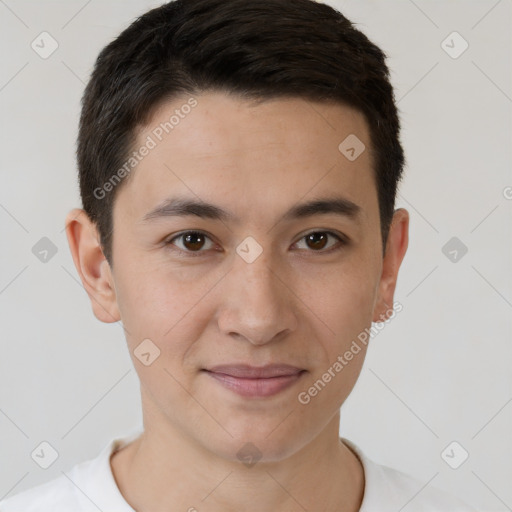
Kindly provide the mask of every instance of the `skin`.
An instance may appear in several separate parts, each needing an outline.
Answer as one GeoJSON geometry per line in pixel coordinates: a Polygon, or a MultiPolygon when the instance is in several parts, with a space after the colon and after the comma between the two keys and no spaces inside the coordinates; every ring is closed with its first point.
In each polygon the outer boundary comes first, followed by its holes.
{"type": "MultiPolygon", "coordinates": [[[[383,258],[377,192],[373,175],[369,130],[363,115],[347,106],[311,102],[296,98],[271,100],[257,105],[215,91],[195,96],[199,104],[138,164],[129,181],[119,189],[114,206],[113,267],[105,261],[97,232],[82,209],[70,211],[65,223],[72,256],[97,318],[104,322],[122,321],[133,363],[140,379],[145,432],[139,438],[111,457],[112,472],[126,501],[136,510],[248,511],[359,510],[364,490],[364,473],[357,457],[339,438],[340,409],[359,376],[366,350],[365,346],[306,406],[297,397],[319,379],[372,321],[383,321],[391,312],[398,271],[408,245],[409,212],[396,209],[383,258]],[[276,395],[264,398],[244,398],[220,385],[201,369],[215,365],[242,362],[258,366],[285,362],[308,371],[295,384],[276,395]],[[219,221],[191,215],[158,218],[146,223],[142,217],[166,199],[178,195],[216,205],[235,214],[238,220],[219,221]],[[280,219],[285,211],[301,202],[335,196],[348,199],[361,207],[358,220],[330,212],[292,220],[280,219]],[[355,134],[367,147],[355,161],[349,161],[337,148],[349,134],[355,134]],[[237,254],[236,247],[248,236],[252,236],[264,251],[250,264],[237,254]],[[147,337],[160,349],[160,356],[146,367],[133,352],[147,337]],[[240,462],[236,453],[249,441],[261,452],[261,459],[249,468],[240,462]],[[325,246],[306,241],[305,234],[330,231],[348,237],[349,243],[341,246],[336,238],[324,236],[325,246]],[[201,230],[207,237],[187,244],[182,236],[166,246],[165,242],[186,230],[201,230]]],[[[137,148],[160,122],[167,120],[189,97],[160,105],[149,124],[139,131],[137,148]]]]}

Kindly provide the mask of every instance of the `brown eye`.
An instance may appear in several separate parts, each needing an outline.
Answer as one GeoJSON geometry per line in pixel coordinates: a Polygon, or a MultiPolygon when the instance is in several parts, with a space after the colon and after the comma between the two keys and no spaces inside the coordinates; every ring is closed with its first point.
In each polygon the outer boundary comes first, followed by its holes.
{"type": "Polygon", "coordinates": [[[165,244],[169,246],[175,246],[184,253],[198,253],[205,252],[213,247],[213,243],[207,235],[201,232],[193,231],[187,231],[189,232],[184,232],[175,236],[165,244]]]}
{"type": "Polygon", "coordinates": [[[302,237],[297,244],[299,249],[304,249],[304,248],[310,252],[328,252],[332,249],[336,249],[336,245],[340,246],[340,247],[347,244],[346,240],[334,233],[327,231],[315,231],[317,232],[312,232],[302,237]],[[300,247],[301,242],[305,242],[305,247],[300,247]]]}
{"type": "Polygon", "coordinates": [[[325,233],[320,232],[316,232],[310,234],[305,237],[307,245],[312,249],[319,250],[323,249],[327,243],[328,237],[325,233]]]}
{"type": "Polygon", "coordinates": [[[204,235],[197,233],[183,235],[183,245],[188,249],[194,251],[201,249],[204,245],[205,239],[204,235]]]}

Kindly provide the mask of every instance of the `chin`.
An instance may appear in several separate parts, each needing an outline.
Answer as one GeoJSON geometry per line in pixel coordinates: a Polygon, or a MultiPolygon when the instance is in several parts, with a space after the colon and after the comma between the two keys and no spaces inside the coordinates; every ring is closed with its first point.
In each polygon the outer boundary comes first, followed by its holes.
{"type": "Polygon", "coordinates": [[[258,462],[278,462],[289,457],[299,450],[306,442],[305,433],[296,428],[285,428],[281,418],[280,421],[266,422],[255,425],[254,420],[242,422],[236,425],[231,424],[228,430],[234,437],[223,436],[222,440],[209,438],[205,442],[211,451],[228,460],[244,462],[251,460],[258,462]],[[296,434],[301,434],[299,439],[296,434]]]}

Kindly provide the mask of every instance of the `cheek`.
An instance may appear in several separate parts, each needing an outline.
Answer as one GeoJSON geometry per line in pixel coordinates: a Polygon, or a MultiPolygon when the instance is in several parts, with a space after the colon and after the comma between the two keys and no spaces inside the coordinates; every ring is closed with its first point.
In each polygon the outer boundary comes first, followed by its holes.
{"type": "Polygon", "coordinates": [[[359,333],[371,324],[374,298],[374,285],[369,283],[353,280],[340,283],[340,289],[337,294],[338,300],[338,307],[329,309],[330,321],[333,322],[335,331],[341,335],[344,341],[355,338],[359,333]]]}
{"type": "Polygon", "coordinates": [[[371,323],[376,290],[376,281],[374,268],[370,262],[363,262],[359,255],[355,254],[339,266],[333,266],[327,273],[324,268],[315,275],[310,274],[308,280],[303,282],[302,297],[307,298],[305,301],[328,328],[328,332],[332,334],[331,338],[336,341],[337,348],[355,337],[371,323]]]}
{"type": "Polygon", "coordinates": [[[123,324],[131,337],[138,336],[160,338],[162,330],[172,328],[172,320],[178,313],[177,301],[171,299],[176,292],[162,281],[157,279],[154,273],[148,272],[143,273],[134,268],[124,267],[124,273],[117,278],[116,285],[117,301],[120,311],[123,324]],[[170,308],[174,306],[177,310],[173,312],[170,308]],[[162,325],[165,321],[167,326],[162,325]]]}
{"type": "Polygon", "coordinates": [[[183,362],[184,356],[190,348],[191,340],[197,339],[209,318],[209,313],[206,309],[209,301],[201,300],[208,292],[213,285],[210,279],[182,280],[175,273],[154,267],[149,271],[141,272],[137,265],[123,267],[124,272],[116,281],[117,300],[129,347],[133,352],[144,339],[151,339],[161,352],[162,358],[176,367],[183,362]]]}
{"type": "Polygon", "coordinates": [[[323,284],[307,291],[308,303],[317,316],[328,329],[321,328],[322,335],[319,331],[317,351],[323,352],[315,370],[305,384],[298,402],[307,405],[308,414],[324,416],[327,409],[333,413],[339,409],[353,388],[358,378],[365,359],[367,348],[366,337],[362,342],[361,335],[371,324],[374,295],[374,281],[365,277],[368,275],[366,267],[347,267],[330,274],[323,284]]]}

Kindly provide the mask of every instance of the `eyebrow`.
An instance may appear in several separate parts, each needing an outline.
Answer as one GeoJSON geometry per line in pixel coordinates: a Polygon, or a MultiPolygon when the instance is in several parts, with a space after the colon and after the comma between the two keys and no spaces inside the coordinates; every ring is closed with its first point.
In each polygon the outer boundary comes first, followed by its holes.
{"type": "MultiPolygon", "coordinates": [[[[198,200],[192,200],[184,198],[174,197],[165,200],[151,211],[144,215],[142,221],[147,222],[156,219],[178,216],[189,216],[191,215],[207,219],[223,221],[234,221],[238,220],[234,214],[215,205],[198,200]]],[[[355,203],[343,197],[330,197],[328,198],[320,198],[296,205],[285,212],[281,219],[287,221],[309,217],[320,214],[336,214],[358,222],[362,208],[355,203]]]]}

